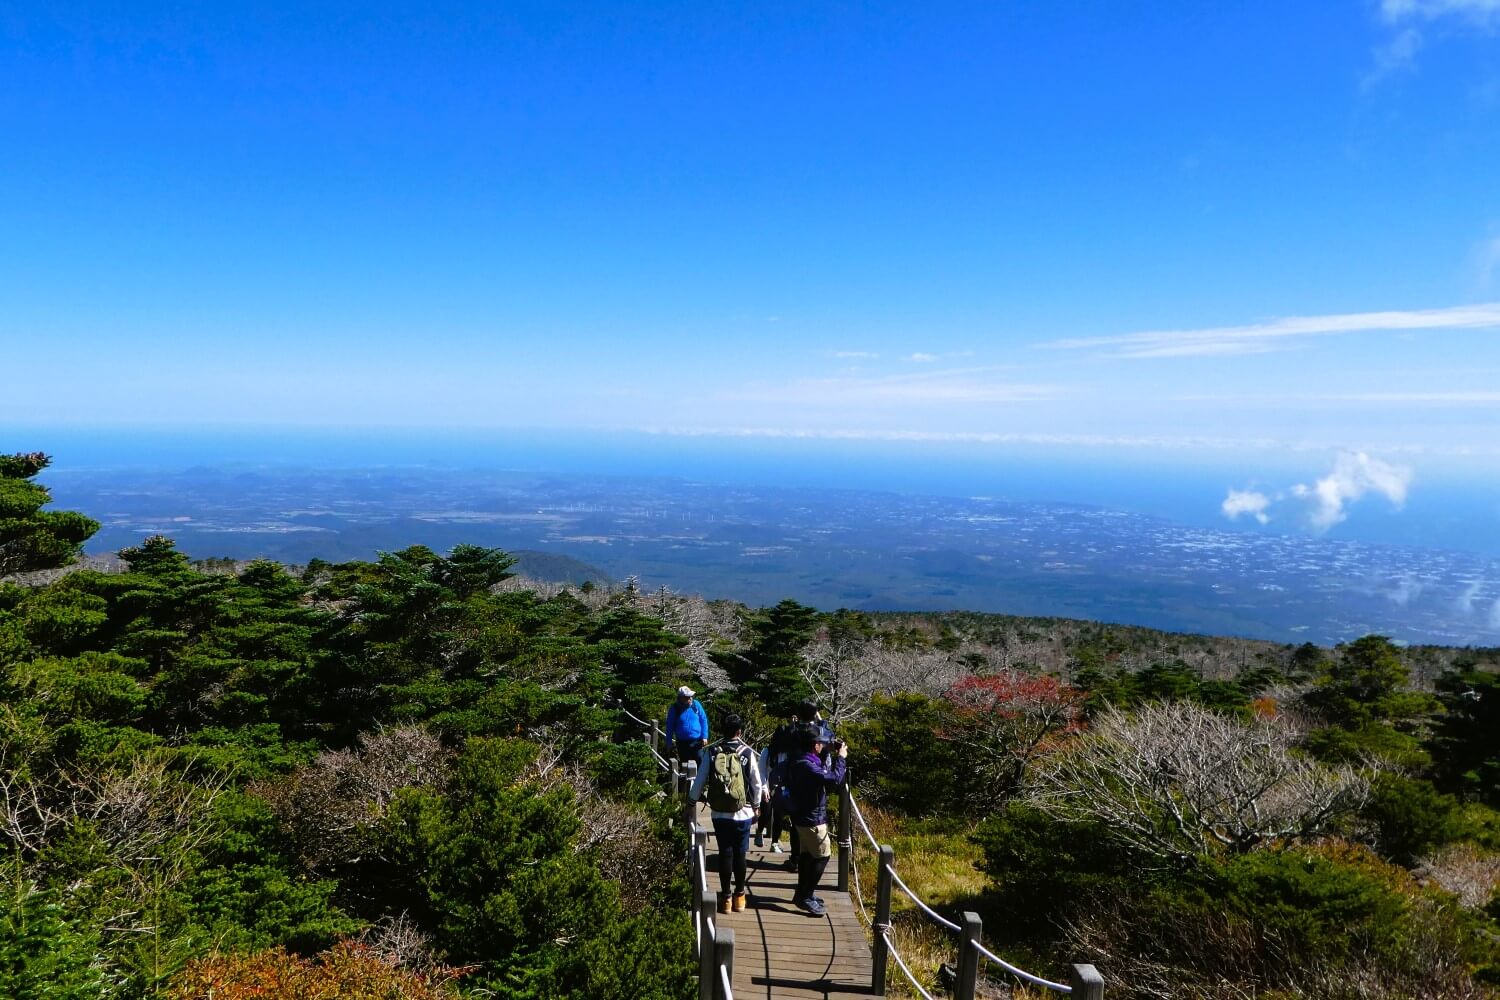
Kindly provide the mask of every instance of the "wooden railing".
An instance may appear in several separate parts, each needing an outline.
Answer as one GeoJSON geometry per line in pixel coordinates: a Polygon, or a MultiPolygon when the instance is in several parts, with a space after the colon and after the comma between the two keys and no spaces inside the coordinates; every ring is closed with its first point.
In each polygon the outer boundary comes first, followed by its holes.
{"type": "Polygon", "coordinates": [[[624,714],[643,729],[642,734],[663,774],[669,794],[680,803],[682,824],[689,834],[688,862],[694,930],[694,958],[698,962],[699,1000],[733,1000],[734,931],[727,927],[719,927],[714,919],[717,906],[717,894],[709,889],[706,863],[708,830],[698,823],[696,803],[688,795],[697,777],[697,762],[665,758],[661,753],[662,735],[658,722],[642,720],[622,708],[624,714]]]}
{"type": "Polygon", "coordinates": [[[946,918],[925,902],[902,881],[896,869],[894,848],[878,843],[860,811],[847,781],[841,790],[839,828],[839,889],[847,890],[848,872],[855,872],[854,894],[860,909],[868,915],[853,860],[856,845],[851,834],[856,823],[878,859],[875,910],[870,920],[874,942],[871,991],[877,995],[885,995],[888,961],[894,963],[924,1000],[936,1000],[932,993],[919,982],[891,940],[892,895],[898,887],[929,921],[937,924],[956,936],[956,957],[952,996],[957,1000],[975,1000],[979,973],[986,960],[1026,983],[1086,1000],[1102,1000],[1104,981],[1093,965],[1077,963],[1070,968],[1067,983],[1055,982],[1027,972],[1002,959],[982,943],[982,920],[976,912],[963,912],[962,925],[946,918]]]}
{"type": "MultiPolygon", "coordinates": [[[[838,854],[837,891],[850,893],[869,921],[873,939],[872,994],[885,995],[888,964],[894,964],[924,1000],[938,1000],[916,977],[890,938],[893,894],[899,888],[926,918],[955,935],[955,972],[951,994],[954,1000],[975,1000],[979,974],[987,961],[1026,983],[1085,1000],[1103,1000],[1104,980],[1092,964],[1074,964],[1069,969],[1066,983],[1048,980],[1013,965],[982,944],[982,920],[975,912],[963,911],[961,925],[941,915],[907,886],[896,870],[894,848],[879,843],[871,831],[846,780],[841,789],[837,831],[838,854]],[[858,843],[854,835],[856,825],[877,857],[877,880],[874,916],[869,916],[854,861],[858,843]]],[[[681,820],[690,837],[689,864],[696,959],[699,964],[699,1000],[733,1000],[734,931],[715,923],[717,895],[709,889],[706,870],[707,830],[697,822],[697,809],[688,794],[696,778],[697,762],[682,763],[661,755],[662,735],[659,723],[642,720],[622,708],[623,713],[638,725],[663,775],[669,794],[681,802],[681,820]]]]}

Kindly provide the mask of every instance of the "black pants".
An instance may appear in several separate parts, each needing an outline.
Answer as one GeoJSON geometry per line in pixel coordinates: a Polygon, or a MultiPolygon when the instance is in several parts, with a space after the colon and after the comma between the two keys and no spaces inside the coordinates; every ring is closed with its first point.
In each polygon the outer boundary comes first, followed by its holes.
{"type": "MultiPolygon", "coordinates": [[[[816,895],[817,889],[831,858],[817,856],[810,853],[802,852],[799,859],[797,888],[793,898],[793,903],[811,898],[816,895]]],[[[796,835],[794,830],[794,840],[796,835]]]]}
{"type": "Polygon", "coordinates": [[[747,854],[752,820],[712,819],[717,844],[721,893],[727,895],[730,891],[732,874],[734,891],[739,894],[745,894],[747,879],[747,854]]]}
{"type": "Polygon", "coordinates": [[[763,804],[760,811],[757,835],[762,837],[769,835],[773,844],[777,842],[783,830],[793,834],[792,851],[796,850],[795,836],[790,816],[777,808],[778,796],[773,788],[770,801],[763,804]]]}
{"type": "Polygon", "coordinates": [[[680,763],[698,762],[699,754],[705,744],[701,741],[685,741],[679,740],[674,742],[668,753],[675,755],[680,763]]]}

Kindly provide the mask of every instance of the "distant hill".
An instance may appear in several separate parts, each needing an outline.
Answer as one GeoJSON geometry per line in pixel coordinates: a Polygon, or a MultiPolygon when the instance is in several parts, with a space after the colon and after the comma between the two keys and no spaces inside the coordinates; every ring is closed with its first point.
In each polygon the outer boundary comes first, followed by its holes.
{"type": "Polygon", "coordinates": [[[531,550],[514,550],[509,553],[517,559],[512,572],[532,579],[554,583],[579,584],[587,581],[597,584],[608,584],[613,578],[606,571],[575,558],[557,553],[531,550]]]}

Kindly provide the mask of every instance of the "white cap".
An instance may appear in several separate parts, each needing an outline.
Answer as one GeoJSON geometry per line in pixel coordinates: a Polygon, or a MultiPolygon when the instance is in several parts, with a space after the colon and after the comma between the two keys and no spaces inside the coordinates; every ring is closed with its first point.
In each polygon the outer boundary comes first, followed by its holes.
{"type": "Polygon", "coordinates": [[[685,685],[678,688],[677,693],[679,697],[685,697],[692,698],[696,693],[689,687],[685,685]]]}

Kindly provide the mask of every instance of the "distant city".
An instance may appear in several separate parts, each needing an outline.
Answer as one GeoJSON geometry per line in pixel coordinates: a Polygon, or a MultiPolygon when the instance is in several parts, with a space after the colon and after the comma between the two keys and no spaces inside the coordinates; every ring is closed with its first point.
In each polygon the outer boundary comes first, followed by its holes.
{"type": "Polygon", "coordinates": [[[1098,507],[831,489],[734,487],[689,480],[399,468],[323,471],[269,468],[197,468],[176,472],[54,470],[47,476],[58,506],[84,511],[105,525],[88,546],[91,553],[111,552],[153,533],[170,534],[191,557],[265,557],[293,564],[373,558],[378,553],[421,543],[441,551],[463,542],[553,554],[563,576],[639,577],[641,584],[764,605],[789,597],[826,609],[978,611],[1085,618],[1174,630],[1329,644],[1377,631],[1408,643],[1500,644],[1500,563],[1481,555],[1299,536],[1259,534],[1182,525],[1165,519],[1098,507]]]}

